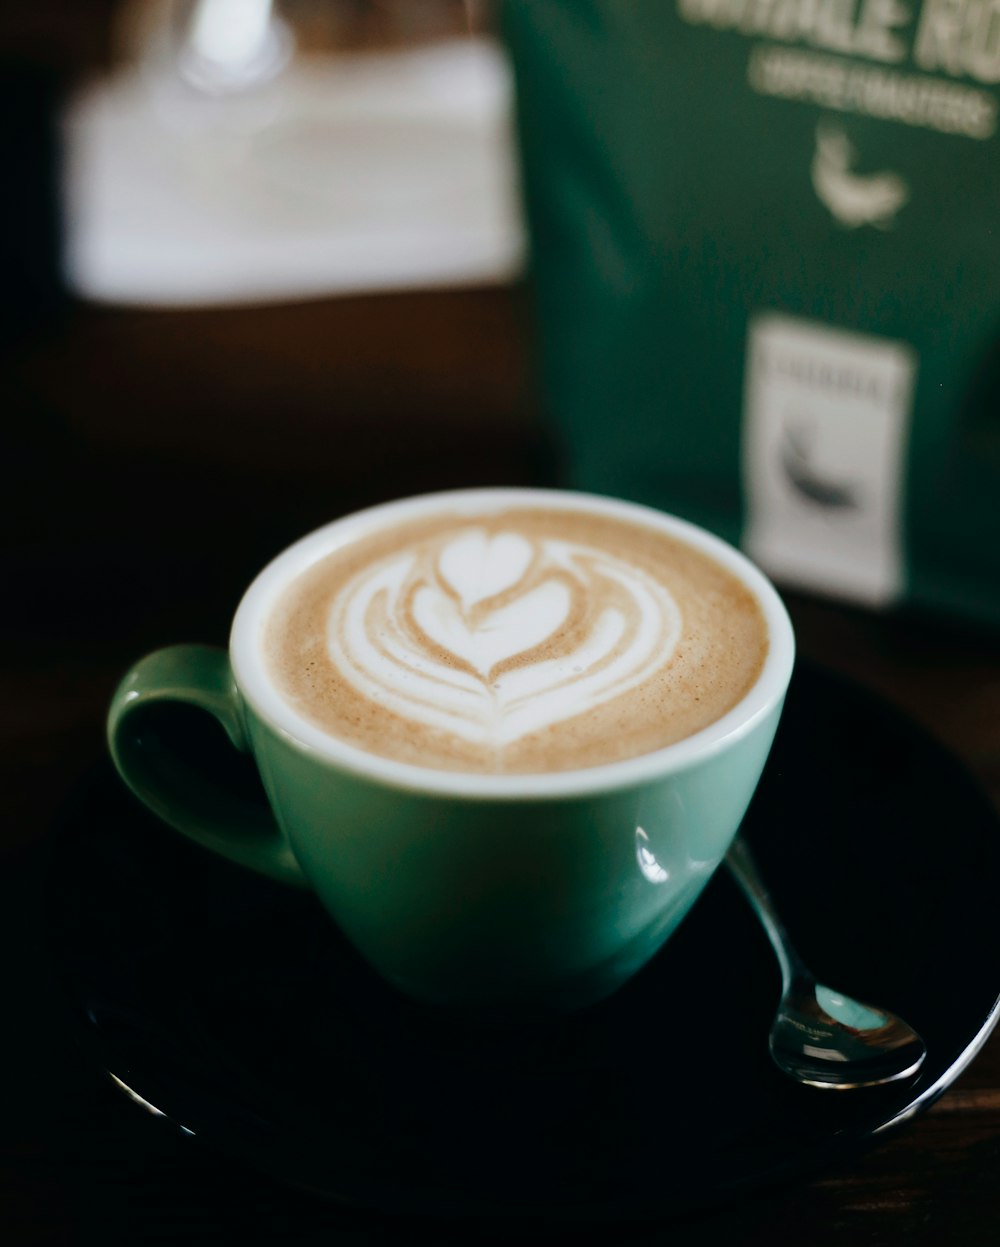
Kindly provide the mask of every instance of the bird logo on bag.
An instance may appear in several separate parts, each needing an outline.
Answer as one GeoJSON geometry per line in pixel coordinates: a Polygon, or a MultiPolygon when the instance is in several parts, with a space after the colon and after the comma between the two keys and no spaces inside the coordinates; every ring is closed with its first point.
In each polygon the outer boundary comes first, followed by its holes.
{"type": "Polygon", "coordinates": [[[910,197],[908,187],[900,175],[888,170],[867,174],[854,173],[851,167],[858,153],[842,128],[827,122],[820,122],[816,132],[816,148],[811,168],[813,186],[818,197],[841,226],[852,230],[867,225],[884,230],[891,228],[896,215],[910,197]]]}

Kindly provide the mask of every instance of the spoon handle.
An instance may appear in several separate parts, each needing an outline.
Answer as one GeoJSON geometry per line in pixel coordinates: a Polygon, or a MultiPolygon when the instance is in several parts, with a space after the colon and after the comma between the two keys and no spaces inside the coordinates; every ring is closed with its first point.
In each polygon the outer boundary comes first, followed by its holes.
{"type": "Polygon", "coordinates": [[[807,972],[777,912],[773,902],[764,884],[745,839],[738,834],[727,851],[726,864],[732,876],[746,896],[759,918],[772,945],[781,969],[783,988],[788,991],[796,977],[807,972]]]}

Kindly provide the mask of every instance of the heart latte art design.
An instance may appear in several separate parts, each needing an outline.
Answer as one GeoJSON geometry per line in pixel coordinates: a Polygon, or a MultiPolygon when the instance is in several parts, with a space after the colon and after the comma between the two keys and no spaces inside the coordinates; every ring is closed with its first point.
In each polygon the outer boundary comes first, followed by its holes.
{"type": "Polygon", "coordinates": [[[469,527],[372,565],[353,577],[335,598],[328,617],[327,646],[330,659],[359,693],[391,712],[429,728],[444,730],[476,745],[500,749],[525,736],[570,719],[638,686],[671,659],[681,633],[681,613],[671,593],[641,569],[600,550],[565,541],[469,527]]]}

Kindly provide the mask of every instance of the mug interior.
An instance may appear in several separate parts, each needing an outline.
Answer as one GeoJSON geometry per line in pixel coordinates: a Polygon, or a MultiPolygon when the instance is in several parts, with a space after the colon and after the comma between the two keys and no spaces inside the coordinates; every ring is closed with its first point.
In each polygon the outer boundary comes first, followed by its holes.
{"type": "Polygon", "coordinates": [[[337,520],[298,540],[266,566],[252,582],[236,611],[229,643],[235,679],[245,700],[265,723],[303,750],[338,767],[381,784],[438,795],[475,799],[533,799],[582,795],[640,785],[705,759],[751,732],[786,693],[794,659],[794,639],[787,611],[770,582],[747,558],[729,544],[693,524],[642,505],[573,491],[494,488],[442,492],[380,505],[337,520]],[[759,603],[768,631],[768,652],[756,682],[735,706],[702,730],[655,751],[586,768],[545,773],[499,775],[440,770],[381,757],[332,736],[298,713],[279,693],[267,669],[262,640],[269,614],[285,589],[311,566],[331,553],[386,526],[448,510],[471,519],[512,507],[552,508],[615,517],[664,533],[705,553],[737,578],[759,603]]]}

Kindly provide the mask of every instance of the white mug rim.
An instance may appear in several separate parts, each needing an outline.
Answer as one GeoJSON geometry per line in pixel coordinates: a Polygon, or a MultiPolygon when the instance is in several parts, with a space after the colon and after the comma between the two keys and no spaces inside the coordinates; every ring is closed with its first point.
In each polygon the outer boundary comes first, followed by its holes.
{"type": "Polygon", "coordinates": [[[639,787],[702,762],[751,733],[785,696],[796,654],[792,627],[782,600],[766,576],[735,547],[689,521],[638,503],[579,491],[531,488],[485,487],[429,493],[380,504],[331,521],[301,538],[273,558],[252,581],[236,609],[230,636],[230,657],[236,684],[242,697],[268,727],[302,752],[374,784],[428,795],[476,800],[514,800],[579,797],[639,787]],[[490,774],[436,769],[382,757],[333,736],[299,714],[278,692],[268,674],[261,636],[271,609],[285,587],[319,559],[380,527],[447,508],[464,512],[471,517],[512,506],[542,506],[618,517],[673,536],[709,555],[739,579],[759,602],[768,628],[769,650],[757,680],[740,701],[712,724],[681,740],[651,752],[589,767],[543,773],[490,774]]]}

